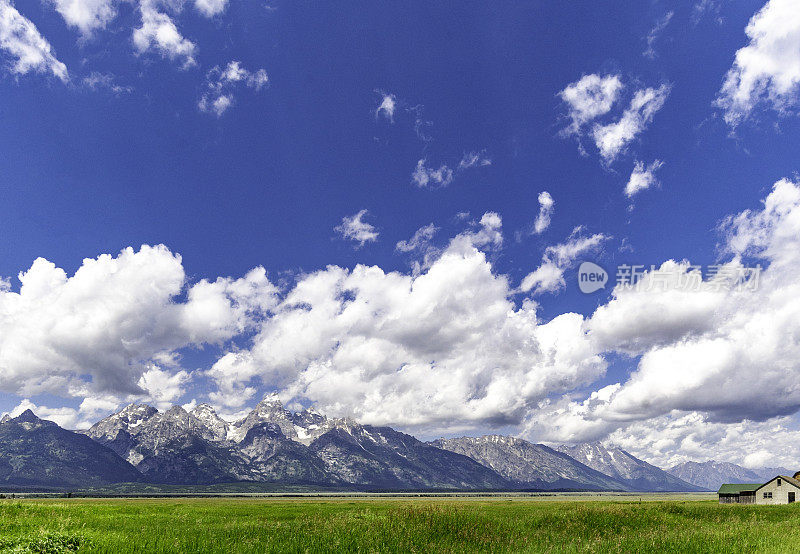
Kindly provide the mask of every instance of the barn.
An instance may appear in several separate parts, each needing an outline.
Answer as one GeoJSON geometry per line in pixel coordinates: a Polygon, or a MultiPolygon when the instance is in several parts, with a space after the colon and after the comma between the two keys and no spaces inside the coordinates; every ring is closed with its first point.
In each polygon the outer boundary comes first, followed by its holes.
{"type": "Polygon", "coordinates": [[[761,484],[723,484],[718,491],[719,499],[719,504],[755,504],[755,496],[756,490],[762,486],[761,484]]]}
{"type": "Polygon", "coordinates": [[[792,477],[784,476],[777,476],[763,484],[723,484],[718,491],[720,504],[757,504],[761,505],[778,504],[789,504],[800,501],[800,471],[792,477]]]}
{"type": "Polygon", "coordinates": [[[755,499],[756,504],[789,504],[800,500],[800,481],[792,477],[782,476],[777,476],[761,486],[756,490],[755,499]]]}

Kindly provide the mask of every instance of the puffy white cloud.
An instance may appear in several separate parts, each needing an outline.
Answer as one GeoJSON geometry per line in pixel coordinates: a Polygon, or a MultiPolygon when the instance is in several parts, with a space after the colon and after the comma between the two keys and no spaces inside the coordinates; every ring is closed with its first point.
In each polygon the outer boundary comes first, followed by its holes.
{"type": "Polygon", "coordinates": [[[676,412],[668,415],[633,424],[623,430],[616,431],[610,435],[608,441],[619,445],[624,449],[661,467],[668,467],[689,460],[699,461],[714,460],[727,461],[754,468],[784,466],[794,469],[800,459],[800,432],[791,418],[778,417],[762,422],[746,420],[734,423],[720,423],[710,421],[698,412],[676,412]]]}
{"type": "Polygon", "coordinates": [[[209,71],[206,76],[206,89],[198,102],[198,108],[203,112],[212,113],[219,117],[233,105],[234,101],[233,91],[242,86],[258,91],[269,84],[269,79],[265,70],[250,71],[242,67],[239,61],[233,60],[224,68],[216,66],[209,71]]]}
{"type": "Polygon", "coordinates": [[[204,280],[189,286],[179,257],[163,246],[143,246],[138,252],[128,247],[116,257],[102,255],[95,259],[86,259],[73,276],[43,258],[37,259],[29,269],[19,275],[21,286],[18,293],[8,288],[0,291],[0,390],[27,396],[42,393],[76,397],[145,396],[148,379],[140,379],[154,364],[176,359],[175,351],[189,345],[218,344],[244,332],[276,302],[276,291],[262,268],[256,268],[240,279],[220,278],[212,282],[204,280]],[[187,296],[183,302],[178,299],[183,292],[187,296]]]}
{"type": "Polygon", "coordinates": [[[161,56],[172,60],[182,60],[184,69],[195,65],[196,45],[181,34],[171,17],[165,13],[158,11],[157,4],[154,0],[141,0],[139,7],[142,22],[141,27],[135,29],[133,33],[133,43],[138,53],[142,54],[148,51],[153,50],[161,54],[161,56]]]}
{"type": "MultiPolygon", "coordinates": [[[[182,35],[173,18],[184,10],[184,2],[175,0],[138,0],[134,3],[141,17],[141,26],[133,30],[132,40],[136,51],[140,54],[150,51],[155,51],[165,58],[182,61],[185,68],[195,65],[196,44],[182,35]]],[[[53,0],[55,8],[69,26],[76,28],[84,38],[89,38],[95,32],[106,27],[117,15],[118,0],[53,0]]],[[[194,0],[194,8],[204,16],[209,18],[223,13],[227,6],[227,0],[194,0]]]]}
{"type": "MultiPolygon", "coordinates": [[[[283,400],[310,404],[333,415],[352,415],[366,422],[441,433],[518,424],[529,439],[551,441],[608,440],[659,465],[706,456],[758,466],[779,445],[798,444],[798,426],[789,416],[800,410],[800,278],[800,183],[785,179],[776,183],[760,208],[741,212],[722,221],[724,262],[711,277],[686,262],[669,261],[644,273],[635,287],[616,286],[610,300],[597,308],[590,318],[568,313],[543,322],[533,300],[519,298],[508,277],[495,271],[488,251],[502,246],[502,219],[491,211],[454,238],[420,270],[408,273],[361,265],[348,269],[332,266],[297,277],[295,284],[278,293],[259,268],[240,279],[225,278],[188,285],[179,258],[162,246],[86,260],[73,277],[42,259],[21,275],[19,292],[0,279],[0,389],[27,397],[44,391],[83,398],[80,408],[60,415],[78,423],[132,395],[162,404],[180,399],[192,375],[181,369],[175,350],[190,345],[224,342],[234,335],[252,342],[229,347],[205,374],[213,384],[210,400],[233,412],[249,404],[261,388],[276,389],[283,400]],[[628,378],[581,392],[604,375],[607,353],[637,365],[628,378]],[[758,279],[742,287],[730,286],[748,262],[765,266],[758,279]]],[[[576,229],[567,241],[547,248],[531,291],[563,287],[563,269],[608,239],[576,229]]],[[[408,251],[423,252],[435,229],[428,226],[407,243],[408,251]]],[[[783,448],[774,465],[797,463],[800,447],[783,448]]]]}
{"type": "MultiPolygon", "coordinates": [[[[475,248],[487,250],[497,250],[503,246],[502,219],[496,212],[486,212],[479,221],[469,221],[469,228],[450,241],[448,246],[452,251],[459,250],[465,251],[475,248]]],[[[432,223],[417,230],[409,241],[399,241],[396,245],[396,251],[409,253],[415,256],[412,265],[412,275],[417,276],[424,270],[428,269],[441,256],[443,249],[432,245],[431,241],[434,235],[439,230],[432,223]]],[[[458,214],[465,216],[458,218],[464,221],[468,218],[470,214],[458,214]]]]}
{"type": "Polygon", "coordinates": [[[670,22],[674,14],[674,11],[668,11],[663,17],[658,20],[648,33],[646,38],[647,48],[643,53],[644,56],[650,59],[654,59],[656,57],[655,44],[658,38],[670,22]]]}
{"type": "Polygon", "coordinates": [[[379,238],[379,233],[372,224],[362,220],[368,214],[368,210],[364,209],[351,216],[346,216],[342,219],[342,223],[333,229],[342,236],[342,238],[358,242],[360,247],[369,242],[374,242],[379,238]]]}
{"type": "Polygon", "coordinates": [[[552,391],[564,391],[597,378],[604,370],[604,361],[592,351],[582,328],[583,318],[577,314],[564,314],[544,324],[537,318],[535,302],[525,301],[519,308],[509,299],[513,293],[505,276],[495,274],[482,248],[494,248],[502,241],[500,216],[489,212],[482,217],[478,227],[456,236],[425,272],[416,276],[360,265],[350,270],[333,266],[301,277],[274,311],[274,317],[264,320],[250,350],[227,353],[209,372],[221,390],[215,400],[236,406],[241,391],[260,382],[279,389],[282,398],[309,401],[322,411],[339,415],[352,415],[371,423],[385,423],[420,428],[461,428],[519,422],[529,408],[552,391]]]}
{"type": "Polygon", "coordinates": [[[228,2],[227,0],[195,0],[194,5],[197,10],[206,17],[212,17],[220,14],[224,12],[227,6],[228,2]]]}
{"type": "MultiPolygon", "coordinates": [[[[609,391],[600,389],[582,404],[573,403],[566,409],[572,417],[564,417],[563,412],[546,408],[536,414],[535,421],[529,421],[526,433],[529,438],[555,443],[600,439],[664,469],[686,461],[705,461],[712,460],[736,463],[748,467],[796,467],[800,456],[800,432],[795,421],[788,417],[775,417],[761,422],[745,419],[735,422],[716,422],[699,412],[674,410],[667,414],[637,421],[618,424],[600,419],[589,422],[582,419],[590,409],[592,403],[603,403],[617,387],[611,386],[609,391]],[[549,420],[555,417],[555,426],[549,420]]],[[[564,410],[567,404],[561,403],[560,410],[564,410]]]]}
{"type": "Polygon", "coordinates": [[[55,8],[69,26],[76,27],[83,36],[90,36],[95,30],[104,28],[116,15],[116,10],[114,6],[114,0],[54,0],[55,8]]]}
{"type": "Polygon", "coordinates": [[[538,196],[539,208],[539,212],[535,221],[533,230],[535,234],[540,234],[546,230],[549,226],[551,221],[551,217],[554,209],[554,201],[549,192],[543,191],[538,196]]]}
{"type": "Polygon", "coordinates": [[[602,76],[595,74],[589,74],[570,84],[558,94],[568,107],[568,115],[572,123],[562,132],[566,135],[578,134],[584,126],[599,117],[608,113],[618,98],[623,88],[622,81],[618,75],[610,75],[602,76]]]}
{"type": "Polygon", "coordinates": [[[391,94],[383,94],[380,105],[375,109],[375,118],[382,116],[389,120],[392,123],[394,123],[394,116],[397,105],[397,99],[395,95],[391,94]]]}
{"type": "Polygon", "coordinates": [[[123,400],[113,395],[101,395],[99,396],[88,396],[84,398],[80,404],[78,411],[85,419],[85,423],[78,423],[79,427],[89,426],[95,421],[98,416],[103,416],[113,412],[120,407],[123,400]]]}
{"type": "Polygon", "coordinates": [[[636,91],[630,104],[618,121],[606,125],[595,124],[592,130],[592,136],[601,156],[606,163],[613,162],[638,135],[643,132],[653,119],[655,114],[662,108],[670,92],[670,86],[663,84],[658,88],[648,88],[636,91]]]}
{"type": "Polygon", "coordinates": [[[757,105],[763,103],[782,113],[797,106],[800,95],[800,11],[795,0],[770,0],[748,23],[745,32],[750,41],[748,45],[737,51],[733,65],[727,74],[716,103],[725,113],[724,117],[727,123],[734,127],[750,114],[757,105]]]}
{"type": "Polygon", "coordinates": [[[452,250],[469,251],[473,248],[494,249],[498,248],[503,245],[502,224],[502,219],[498,213],[494,212],[486,212],[476,224],[472,223],[473,229],[461,233],[451,240],[449,247],[452,250]]]}
{"type": "Polygon", "coordinates": [[[188,383],[191,378],[188,372],[184,370],[180,370],[174,374],[163,370],[156,366],[152,366],[141,375],[137,384],[142,389],[146,391],[148,399],[155,404],[160,409],[170,408],[184,393],[184,385],[188,383]]]}
{"type": "Polygon", "coordinates": [[[785,179],[776,183],[760,210],[748,210],[725,220],[721,228],[725,234],[724,250],[732,256],[703,279],[699,270],[684,262],[667,261],[659,268],[647,272],[636,287],[616,286],[611,302],[599,307],[585,325],[598,352],[620,352],[638,358],[638,367],[627,381],[601,389],[582,402],[567,398],[550,403],[530,419],[529,433],[558,440],[577,440],[603,437],[617,430],[617,441],[637,425],[647,428],[652,420],[676,413],[695,413],[704,422],[722,430],[726,424],[775,421],[800,410],[800,389],[796,385],[800,370],[800,280],[797,276],[800,259],[800,185],[785,179]],[[742,260],[750,258],[767,266],[760,272],[749,271],[742,260]],[[744,277],[744,286],[736,285],[744,277]]]}
{"type": "Polygon", "coordinates": [[[580,139],[588,133],[597,148],[605,164],[613,162],[639,134],[643,132],[651,122],[654,116],[663,106],[670,92],[670,85],[663,84],[657,88],[643,88],[635,91],[629,105],[617,120],[603,124],[599,120],[609,114],[619,99],[624,88],[619,75],[604,76],[589,74],[568,86],[558,94],[567,106],[570,125],[561,131],[561,136],[576,136],[582,154],[586,153],[580,139]]]}
{"type": "Polygon", "coordinates": [[[32,71],[42,73],[49,73],[66,83],[70,79],[65,64],[58,60],[52,52],[51,45],[40,33],[34,24],[20,13],[8,0],[0,0],[0,48],[15,59],[10,71],[21,75],[32,71]]]}
{"type": "Polygon", "coordinates": [[[651,164],[647,165],[640,161],[635,162],[634,168],[625,189],[625,193],[629,198],[643,190],[650,188],[659,184],[657,177],[655,176],[655,172],[663,166],[662,160],[654,160],[651,164]]]}
{"type": "Polygon", "coordinates": [[[520,290],[524,292],[528,292],[532,290],[534,294],[540,294],[548,292],[555,292],[567,286],[563,277],[564,269],[560,267],[550,260],[544,260],[538,268],[524,277],[520,286],[520,290]]]}

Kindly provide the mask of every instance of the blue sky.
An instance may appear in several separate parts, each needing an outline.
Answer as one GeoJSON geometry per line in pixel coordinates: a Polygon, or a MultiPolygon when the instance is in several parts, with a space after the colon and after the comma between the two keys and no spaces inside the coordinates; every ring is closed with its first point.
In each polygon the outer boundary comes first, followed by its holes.
{"type": "MultiPolygon", "coordinates": [[[[596,261],[613,273],[619,263],[658,265],[670,259],[704,265],[731,260],[731,237],[717,227],[728,216],[758,209],[779,179],[796,179],[800,125],[796,115],[800,32],[790,25],[786,44],[769,46],[770,26],[793,1],[613,2],[429,3],[254,1],[228,3],[0,0],[0,9],[28,21],[52,51],[22,67],[12,28],[0,29],[0,275],[8,278],[6,303],[21,291],[17,276],[41,256],[72,277],[84,259],[160,243],[181,256],[182,280],[168,304],[189,305],[189,289],[202,280],[239,279],[260,265],[280,298],[251,307],[247,321],[211,339],[165,341],[181,361],[168,364],[153,354],[161,345],[121,358],[128,367],[110,381],[137,385],[97,388],[101,369],[75,369],[92,361],[8,307],[5,325],[35,329],[32,347],[60,353],[35,367],[36,383],[18,378],[17,357],[0,355],[0,410],[12,410],[25,400],[54,411],[76,426],[134,398],[149,398],[139,376],[157,365],[166,380],[184,370],[189,377],[171,381],[177,392],[161,403],[213,400],[220,410],[243,410],[265,392],[278,390],[284,398],[431,435],[501,429],[544,440],[612,438],[636,442],[635,429],[618,425],[542,431],[541,418],[560,401],[580,402],[608,385],[632,383],[642,358],[665,346],[663,340],[639,350],[614,344],[592,352],[605,366],[502,406],[474,407],[468,425],[458,425],[459,410],[403,416],[405,408],[360,410],[325,400],[324,381],[302,385],[263,357],[229,394],[246,396],[244,403],[222,402],[209,371],[226,353],[252,351],[296,286],[308,273],[366,265],[414,278],[453,250],[454,236],[466,237],[508,287],[503,295],[519,315],[525,302],[534,302],[540,325],[572,312],[581,314],[585,333],[594,310],[614,302],[613,286],[589,296],[577,291],[575,271],[581,259],[596,261]],[[587,76],[619,79],[610,108],[568,136],[574,110],[561,92],[587,76]],[[660,103],[623,146],[604,160],[594,142],[593,128],[619,122],[639,92],[661,94],[660,103]],[[518,290],[525,277],[562,251],[553,248],[593,237],[596,243],[555,264],[563,281],[518,290]],[[395,245],[431,223],[439,230],[422,249],[402,253],[395,245]],[[371,238],[363,242],[342,236],[343,220],[361,212],[371,238]],[[625,191],[637,162],[652,167],[650,186],[629,196],[625,191]],[[778,65],[759,74],[764,60],[737,65],[737,52],[749,45],[778,65]],[[533,229],[544,190],[554,200],[548,224],[538,235],[533,229]],[[724,84],[733,70],[744,101],[726,108],[724,84]],[[489,212],[502,219],[502,244],[474,236],[500,228],[482,217],[489,212]],[[744,30],[762,8],[766,16],[760,43],[744,30]],[[163,24],[162,34],[141,38],[147,17],[163,24]],[[412,178],[418,165],[431,172],[426,187],[412,178]],[[86,398],[103,399],[94,411],[80,405],[86,398]],[[749,92],[743,85],[753,74],[760,85],[749,92]],[[388,97],[394,112],[378,109],[388,97]],[[46,386],[53,374],[67,380],[46,386]]],[[[786,425],[800,403],[796,398],[764,415],[736,406],[691,405],[679,394],[702,394],[685,388],[658,412],[626,419],[627,425],[697,414],[707,427],[749,421],[786,425]]],[[[348,373],[347,361],[299,356],[294,376],[316,363],[330,363],[348,373]]],[[[691,456],[677,437],[658,459],[691,456]]],[[[327,325],[316,318],[305,328],[310,334],[327,325]]],[[[108,319],[125,328],[131,313],[108,319]]],[[[367,379],[352,387],[368,390],[375,384],[367,379]]],[[[25,309],[28,319],[40,319],[32,305],[25,309]]],[[[230,304],[245,302],[226,289],[230,304]]],[[[538,372],[552,371],[537,359],[538,372]]]]}

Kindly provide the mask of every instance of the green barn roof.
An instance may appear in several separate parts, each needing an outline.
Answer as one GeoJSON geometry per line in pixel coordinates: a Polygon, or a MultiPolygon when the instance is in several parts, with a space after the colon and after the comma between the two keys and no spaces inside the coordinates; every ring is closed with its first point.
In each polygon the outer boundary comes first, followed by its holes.
{"type": "Polygon", "coordinates": [[[739,494],[742,492],[753,492],[762,486],[762,484],[722,484],[717,494],[739,494]]]}

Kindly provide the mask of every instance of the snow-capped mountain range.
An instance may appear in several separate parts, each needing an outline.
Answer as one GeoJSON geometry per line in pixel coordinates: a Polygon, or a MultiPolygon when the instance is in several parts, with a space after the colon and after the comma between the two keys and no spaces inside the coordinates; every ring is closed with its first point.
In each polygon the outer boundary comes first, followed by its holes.
{"type": "Polygon", "coordinates": [[[350,419],[330,418],[309,410],[294,412],[285,409],[273,396],[262,401],[243,419],[230,423],[219,417],[210,405],[202,404],[188,411],[177,405],[161,413],[146,405],[132,405],[98,422],[86,432],[89,437],[106,446],[135,466],[149,481],[192,484],[245,481],[398,488],[505,488],[512,485],[494,472],[469,458],[425,444],[412,437],[385,427],[364,426],[350,419]]]}
{"type": "Polygon", "coordinates": [[[593,443],[553,448],[508,436],[493,435],[442,439],[426,443],[390,428],[363,425],[349,418],[331,418],[311,410],[295,412],[286,409],[276,397],[267,397],[242,419],[230,422],[220,417],[211,405],[201,404],[189,410],[177,405],[163,412],[145,404],[132,404],[79,433],[62,429],[54,423],[41,420],[29,411],[15,418],[5,417],[0,423],[0,459],[0,484],[24,486],[73,486],[82,482],[94,485],[135,481],[150,483],[195,485],[248,482],[354,489],[500,489],[656,491],[714,490],[713,480],[697,478],[702,472],[672,468],[670,474],[621,450],[593,443]],[[61,468],[55,475],[49,468],[61,468]],[[59,473],[69,477],[59,481],[59,473]]]}

